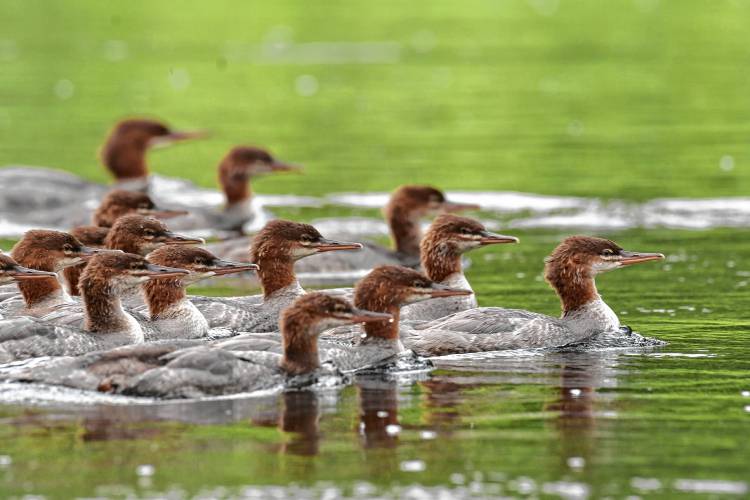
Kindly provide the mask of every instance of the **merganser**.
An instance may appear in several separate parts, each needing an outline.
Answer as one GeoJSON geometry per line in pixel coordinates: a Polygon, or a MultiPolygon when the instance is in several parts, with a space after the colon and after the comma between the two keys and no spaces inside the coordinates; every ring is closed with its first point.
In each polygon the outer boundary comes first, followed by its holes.
{"type": "MultiPolygon", "coordinates": [[[[252,193],[250,185],[250,181],[262,175],[274,173],[300,171],[301,167],[283,162],[275,158],[267,151],[258,147],[244,146],[238,146],[231,149],[218,165],[218,180],[225,196],[226,202],[222,210],[204,209],[191,208],[189,215],[173,221],[172,227],[179,230],[212,229],[243,234],[245,225],[253,220],[255,216],[252,205],[252,193]]],[[[246,256],[246,241],[240,238],[234,241],[235,246],[239,245],[243,253],[242,257],[246,256]]]]}
{"type": "Polygon", "coordinates": [[[19,264],[29,268],[55,273],[55,277],[49,277],[18,283],[20,294],[15,294],[0,303],[0,309],[6,315],[22,314],[32,316],[41,316],[57,305],[72,301],[61,285],[57,275],[67,267],[76,265],[93,257],[99,250],[85,246],[73,236],[63,232],[47,230],[32,230],[25,233],[24,237],[12,248],[11,255],[19,264]]]}
{"type": "MultiPolygon", "coordinates": [[[[132,213],[119,217],[104,236],[102,248],[121,251],[145,256],[151,252],[165,245],[192,245],[205,243],[203,239],[175,233],[170,230],[162,221],[149,216],[132,213]]],[[[65,279],[70,295],[78,295],[78,280],[85,266],[76,266],[73,271],[64,274],[65,279]]],[[[88,241],[99,242],[102,232],[87,226],[73,230],[78,234],[84,235],[88,241]]]]}
{"type": "MultiPolygon", "coordinates": [[[[187,214],[185,210],[169,210],[158,208],[147,194],[138,192],[116,189],[106,195],[93,215],[92,220],[94,225],[88,226],[77,226],[68,232],[74,236],[87,246],[94,248],[104,248],[106,237],[110,228],[118,218],[131,213],[159,218],[169,218],[187,214]]],[[[80,295],[76,285],[86,264],[82,264],[66,268],[63,273],[68,289],[68,293],[72,296],[80,295]]]]}
{"type": "Polygon", "coordinates": [[[411,305],[402,309],[401,314],[402,319],[428,321],[478,306],[476,298],[470,285],[463,272],[461,258],[464,253],[485,246],[496,244],[518,243],[518,238],[489,232],[481,223],[475,220],[450,214],[444,214],[437,217],[430,226],[420,244],[421,254],[421,267],[427,277],[436,282],[448,286],[472,291],[472,295],[455,296],[411,305]]]}
{"type": "Polygon", "coordinates": [[[128,119],[118,122],[109,134],[101,151],[102,163],[114,177],[116,181],[116,186],[131,191],[148,191],[148,178],[149,172],[146,162],[146,152],[153,147],[160,147],[174,143],[207,136],[204,131],[174,131],[164,124],[155,120],[145,119],[128,119]]]}
{"type": "Polygon", "coordinates": [[[192,297],[191,300],[206,318],[211,328],[219,327],[237,331],[256,332],[277,331],[279,314],[299,296],[305,293],[297,280],[294,269],[296,262],[305,257],[326,252],[346,250],[360,250],[363,246],[358,243],[342,242],[326,239],[311,225],[282,220],[273,220],[266,224],[262,230],[253,238],[249,260],[259,266],[258,275],[263,291],[263,296],[223,297],[192,297]]]}
{"type": "MultiPolygon", "coordinates": [[[[10,256],[0,253],[0,285],[2,285],[29,280],[51,277],[56,277],[56,274],[52,272],[41,271],[24,267],[20,265],[14,260],[10,256]]],[[[0,320],[4,317],[0,314],[0,320]]]]}
{"type": "Polygon", "coordinates": [[[385,320],[388,315],[357,309],[346,301],[320,293],[311,293],[298,298],[284,312],[280,320],[280,328],[283,341],[283,354],[266,352],[234,351],[209,345],[196,345],[186,341],[158,342],[94,353],[76,358],[61,358],[12,375],[15,380],[39,382],[139,396],[165,398],[194,398],[250,392],[286,386],[298,387],[315,383],[317,374],[324,372],[318,354],[317,343],[319,332],[338,325],[385,320]]]}
{"type": "Polygon", "coordinates": [[[119,296],[126,291],[156,277],[176,277],[187,275],[188,271],[151,264],[142,257],[134,254],[106,252],[94,255],[90,260],[81,278],[80,287],[85,308],[82,314],[70,313],[64,305],[39,319],[26,316],[0,321],[0,363],[40,356],[69,356],[129,344],[143,342],[144,336],[141,327],[134,318],[123,310],[119,296]]]}
{"type": "Polygon", "coordinates": [[[160,266],[190,270],[190,275],[153,279],[141,285],[146,305],[136,309],[148,318],[148,329],[144,328],[147,340],[168,339],[189,339],[205,337],[209,330],[208,322],[187,297],[186,288],[195,282],[212,277],[229,275],[233,273],[258,270],[258,265],[231,262],[220,259],[201,247],[168,245],[151,252],[147,257],[147,261],[160,266]]]}
{"type": "MultiPolygon", "coordinates": [[[[442,212],[454,212],[479,209],[479,205],[458,203],[449,201],[443,192],[431,186],[404,185],[394,191],[388,203],[383,209],[383,214],[388,224],[391,237],[395,249],[390,249],[374,243],[365,243],[362,251],[355,254],[336,253],[327,255],[313,261],[303,261],[297,267],[298,272],[308,274],[339,273],[344,272],[351,276],[358,274],[357,279],[376,266],[386,264],[419,267],[419,247],[421,239],[421,219],[442,212]]],[[[242,245],[236,240],[208,245],[213,253],[227,259],[240,260],[244,258],[242,245]]]]}
{"type": "Polygon", "coordinates": [[[357,283],[354,292],[354,303],[356,307],[387,314],[393,319],[386,321],[375,321],[346,328],[339,328],[325,334],[324,359],[332,359],[339,367],[354,370],[369,367],[375,367],[405,350],[399,335],[399,320],[402,307],[436,298],[457,297],[472,295],[473,291],[447,286],[433,281],[417,271],[400,266],[379,266],[357,283]],[[341,341],[354,341],[354,346],[343,345],[341,341]]]}
{"type": "Polygon", "coordinates": [[[562,318],[556,318],[523,310],[494,307],[482,307],[461,312],[433,321],[402,328],[402,340],[407,347],[422,355],[433,356],[449,354],[509,349],[559,347],[579,342],[601,333],[619,330],[621,326],[617,316],[599,295],[594,281],[596,274],[639,263],[663,259],[663,254],[626,251],[610,240],[584,236],[573,236],[564,240],[546,260],[545,278],[560,297],[562,309],[562,318]]]}
{"type": "MultiPolygon", "coordinates": [[[[102,198],[110,188],[106,186],[87,181],[62,170],[34,167],[0,168],[0,213],[14,214],[14,220],[35,226],[62,228],[82,224],[81,219],[91,212],[85,206],[102,198]]],[[[101,152],[101,158],[104,165],[116,178],[116,186],[127,190],[146,191],[148,186],[148,168],[146,162],[146,154],[150,148],[188,139],[202,137],[206,133],[175,131],[157,121],[146,119],[128,119],[117,123],[108,136],[101,152]]]]}

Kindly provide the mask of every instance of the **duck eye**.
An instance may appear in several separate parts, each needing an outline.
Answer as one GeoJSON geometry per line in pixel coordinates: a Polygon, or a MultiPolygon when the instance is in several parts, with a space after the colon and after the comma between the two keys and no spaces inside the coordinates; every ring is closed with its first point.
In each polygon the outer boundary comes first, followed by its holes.
{"type": "Polygon", "coordinates": [[[155,234],[155,232],[151,229],[144,229],[143,234],[147,237],[153,237],[155,234]]]}
{"type": "Polygon", "coordinates": [[[73,251],[73,246],[70,244],[64,244],[62,248],[64,253],[72,253],[73,251]]]}
{"type": "Polygon", "coordinates": [[[302,235],[300,239],[301,239],[302,242],[309,243],[313,241],[313,239],[310,235],[304,234],[306,235],[302,235]]]}
{"type": "Polygon", "coordinates": [[[607,256],[611,256],[614,255],[614,251],[611,249],[607,248],[603,250],[602,254],[607,256]]]}
{"type": "Polygon", "coordinates": [[[130,267],[133,270],[138,270],[143,268],[143,265],[139,262],[131,262],[130,267]]]}

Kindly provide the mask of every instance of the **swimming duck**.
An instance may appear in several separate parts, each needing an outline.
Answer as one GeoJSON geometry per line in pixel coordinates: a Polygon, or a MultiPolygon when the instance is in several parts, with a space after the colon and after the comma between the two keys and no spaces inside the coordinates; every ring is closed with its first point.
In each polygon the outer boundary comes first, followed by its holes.
{"type": "Polygon", "coordinates": [[[94,353],[76,358],[60,358],[13,376],[16,380],[40,382],[139,396],[170,399],[179,398],[196,398],[240,393],[284,387],[298,387],[315,383],[319,374],[338,374],[334,366],[324,370],[318,357],[317,340],[321,331],[339,325],[388,319],[388,315],[357,309],[346,301],[320,293],[311,293],[296,299],[284,312],[280,320],[280,328],[283,341],[283,354],[252,351],[234,351],[209,345],[197,345],[188,341],[157,342],[94,353]]]}
{"type": "MultiPolygon", "coordinates": [[[[313,283],[320,282],[316,275],[338,274],[338,278],[344,281],[354,278],[358,279],[378,265],[403,265],[409,267],[419,267],[419,247],[422,236],[421,229],[421,219],[442,212],[454,212],[479,209],[478,205],[450,202],[442,191],[430,186],[412,185],[404,185],[395,190],[382,212],[388,224],[394,249],[390,249],[374,243],[364,243],[363,249],[355,254],[336,253],[323,256],[319,259],[300,262],[297,267],[297,272],[305,274],[308,282],[313,283]]],[[[235,239],[207,246],[217,255],[234,260],[243,260],[243,245],[235,239]]]]}
{"type": "Polygon", "coordinates": [[[39,318],[24,316],[0,321],[0,363],[40,356],[70,356],[144,341],[143,332],[138,322],[121,307],[120,297],[123,293],[151,279],[185,276],[189,271],[150,264],[141,256],[119,252],[107,252],[94,255],[90,260],[81,278],[80,287],[85,308],[82,313],[70,313],[64,305],[39,318]]]}
{"type": "MultiPolygon", "coordinates": [[[[4,285],[23,281],[49,277],[56,277],[55,273],[32,269],[21,266],[14,260],[10,256],[0,253],[0,285],[4,285]]],[[[6,297],[0,297],[1,301],[6,297]]],[[[4,317],[0,314],[0,320],[4,317]]]]}
{"type": "MultiPolygon", "coordinates": [[[[238,233],[243,234],[245,225],[253,221],[255,214],[252,204],[251,181],[263,175],[284,172],[300,171],[301,167],[277,160],[267,151],[258,147],[238,146],[231,149],[218,165],[218,179],[226,200],[222,210],[191,208],[190,214],[173,221],[172,226],[179,230],[214,230],[238,233]]],[[[241,238],[233,242],[244,259],[246,256],[246,241],[241,238]]]]}
{"type": "Polygon", "coordinates": [[[153,251],[146,257],[149,262],[159,266],[183,269],[191,272],[187,275],[152,279],[140,285],[147,305],[136,308],[140,315],[137,319],[144,319],[149,323],[144,330],[147,340],[166,339],[184,339],[201,338],[207,335],[210,326],[205,318],[187,297],[186,287],[203,279],[241,272],[258,270],[258,265],[231,262],[220,259],[205,249],[193,246],[168,245],[153,251]]]}
{"type": "MultiPolygon", "coordinates": [[[[65,171],[39,167],[13,167],[0,169],[0,213],[17,223],[33,227],[64,228],[82,224],[91,212],[89,207],[105,196],[109,188],[103,185],[87,181],[65,171]]],[[[117,123],[108,136],[102,150],[101,158],[104,165],[116,178],[115,186],[126,190],[147,191],[149,169],[146,163],[146,154],[150,148],[188,139],[202,137],[205,133],[174,131],[159,121],[145,119],[128,119],[117,123]]]]}
{"type": "Polygon", "coordinates": [[[327,252],[347,250],[360,250],[363,246],[358,243],[342,242],[326,239],[311,225],[282,220],[273,220],[265,225],[263,229],[253,237],[249,260],[259,266],[258,275],[263,291],[263,295],[235,297],[191,297],[192,301],[206,318],[211,328],[219,327],[237,331],[254,332],[277,331],[279,314],[297,298],[305,293],[297,280],[294,269],[296,261],[306,257],[327,252]]]}
{"type": "MultiPolygon", "coordinates": [[[[448,286],[473,291],[463,272],[461,258],[464,253],[485,246],[499,244],[518,243],[518,238],[489,232],[481,223],[475,220],[450,214],[444,214],[437,217],[430,226],[420,244],[421,267],[427,277],[436,282],[448,286]]],[[[402,309],[402,319],[429,321],[478,306],[474,293],[470,295],[456,296],[411,305],[402,309]]]]}
{"type": "Polygon", "coordinates": [[[422,355],[429,356],[510,349],[558,347],[577,343],[603,332],[618,331],[621,327],[618,317],[599,295],[594,280],[599,273],[640,263],[664,259],[664,254],[626,251],[610,240],[585,236],[575,236],[565,239],[546,260],[545,279],[555,290],[561,300],[562,316],[557,318],[523,310],[494,307],[484,307],[467,310],[433,321],[402,328],[402,340],[407,347],[422,355]]]}
{"type": "Polygon", "coordinates": [[[24,237],[12,248],[11,255],[15,261],[26,267],[56,274],[43,278],[25,281],[18,284],[20,294],[13,294],[0,303],[0,309],[4,315],[20,314],[34,316],[41,316],[57,305],[72,301],[61,285],[57,275],[67,267],[76,265],[91,258],[101,250],[85,246],[69,233],[47,230],[32,230],[25,233],[24,237]]]}

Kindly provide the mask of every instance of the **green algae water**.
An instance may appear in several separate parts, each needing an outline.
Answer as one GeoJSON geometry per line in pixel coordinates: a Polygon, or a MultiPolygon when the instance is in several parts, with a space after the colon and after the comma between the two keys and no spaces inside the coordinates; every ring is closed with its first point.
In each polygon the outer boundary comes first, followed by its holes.
{"type": "MultiPolygon", "coordinates": [[[[150,154],[153,171],[214,186],[215,165],[230,146],[241,143],[264,144],[283,158],[305,164],[307,175],[267,178],[253,186],[260,192],[318,195],[348,191],[387,191],[404,182],[431,183],[446,189],[503,190],[641,201],[659,197],[743,196],[750,192],[750,95],[748,87],[750,4],[738,1],[450,1],[210,2],[129,2],[125,5],[80,1],[1,1],[0,12],[0,164],[52,165],[98,181],[107,179],[94,154],[111,122],[125,115],[149,114],[186,128],[209,128],[212,138],[150,154]]],[[[578,231],[612,238],[627,249],[664,252],[668,259],[608,273],[598,278],[599,291],[626,325],[670,344],[652,350],[520,355],[491,354],[442,359],[433,373],[393,380],[361,380],[345,388],[203,402],[148,405],[6,405],[0,407],[0,496],[60,498],[485,498],[489,497],[578,498],[741,498],[750,495],[750,394],[749,229],[672,230],[640,229],[603,233],[592,230],[522,230],[500,227],[522,239],[520,245],[474,251],[468,275],[481,305],[516,307],[557,315],[560,305],[541,277],[543,259],[563,237],[578,231]]],[[[275,214],[304,221],[326,216],[375,215],[374,210],[323,207],[278,209],[275,214]]]]}

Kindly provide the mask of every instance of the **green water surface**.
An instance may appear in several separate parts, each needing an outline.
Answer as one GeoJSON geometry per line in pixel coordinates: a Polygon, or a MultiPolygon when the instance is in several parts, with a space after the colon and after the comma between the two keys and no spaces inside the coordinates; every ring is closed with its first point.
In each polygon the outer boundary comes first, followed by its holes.
{"type": "MultiPolygon", "coordinates": [[[[264,179],[256,190],[271,193],[321,194],[344,191],[390,190],[403,182],[428,182],[446,189],[504,190],[638,200],[667,196],[736,196],[750,193],[750,42],[750,3],[741,1],[655,0],[611,1],[501,0],[429,1],[124,2],[0,0],[0,163],[57,166],[95,180],[107,180],[94,154],[111,123],[122,116],[148,113],[182,128],[210,128],[212,138],[150,154],[153,171],[213,186],[217,161],[236,143],[264,144],[286,159],[305,164],[308,174],[264,179]]],[[[445,362],[427,379],[396,382],[371,381],[321,394],[301,393],[188,405],[45,408],[10,406],[0,407],[0,497],[250,497],[264,498],[427,497],[702,498],[747,496],[750,479],[750,339],[748,230],[682,231],[655,229],[606,233],[627,249],[664,252],[668,260],[603,275],[599,291],[627,325],[670,344],[650,352],[574,354],[445,362]]],[[[566,231],[514,231],[523,244],[475,251],[468,275],[482,305],[501,305],[558,314],[557,300],[541,279],[542,261],[566,231]]],[[[314,208],[279,212],[309,220],[324,213],[314,208]]]]}

